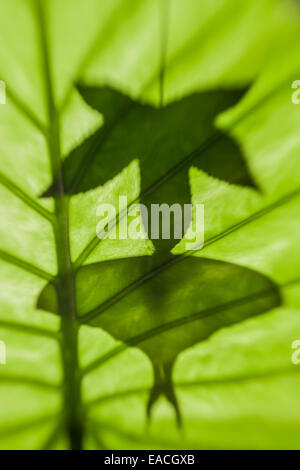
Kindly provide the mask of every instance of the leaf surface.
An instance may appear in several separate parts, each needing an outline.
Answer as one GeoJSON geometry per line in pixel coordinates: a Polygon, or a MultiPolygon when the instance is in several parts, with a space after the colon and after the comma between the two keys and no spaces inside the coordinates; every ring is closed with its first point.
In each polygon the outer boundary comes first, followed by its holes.
{"type": "Polygon", "coordinates": [[[291,347],[299,329],[299,155],[298,108],[290,103],[290,83],[300,66],[294,43],[300,32],[296,17],[283,1],[240,2],[236,0],[203,2],[187,0],[185,11],[177,0],[170,1],[169,46],[165,64],[164,95],[159,94],[160,55],[158,6],[151,1],[113,2],[56,0],[42,1],[1,0],[0,69],[8,89],[7,105],[0,108],[1,160],[1,296],[0,339],[7,345],[7,364],[0,367],[0,441],[3,448],[298,448],[296,433],[300,419],[298,402],[299,372],[291,362],[291,347]],[[205,204],[205,242],[202,250],[186,253],[183,240],[99,240],[95,234],[98,198],[116,205],[119,194],[126,194],[129,202],[205,204]],[[282,65],[277,54],[266,56],[273,44],[288,50],[282,65]]]}

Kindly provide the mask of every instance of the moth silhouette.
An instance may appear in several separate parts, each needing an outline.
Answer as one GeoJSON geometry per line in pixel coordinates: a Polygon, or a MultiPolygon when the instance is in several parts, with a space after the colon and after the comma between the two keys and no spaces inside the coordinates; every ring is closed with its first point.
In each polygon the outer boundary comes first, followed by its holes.
{"type": "MultiPolygon", "coordinates": [[[[77,312],[86,324],[104,329],[117,339],[129,345],[138,347],[148,356],[153,366],[154,384],[149,396],[147,411],[149,418],[154,404],[162,394],[174,407],[178,423],[181,422],[180,408],[173,386],[172,371],[179,353],[208,337],[217,330],[260,314],[280,304],[280,295],[275,284],[265,276],[250,269],[229,263],[203,258],[174,256],[169,251],[179,240],[154,240],[155,255],[113,260],[82,266],[76,272],[76,290],[77,312]]],[[[222,111],[235,104],[244,92],[240,90],[220,90],[194,94],[160,109],[136,102],[111,88],[81,88],[80,92],[88,104],[102,113],[104,117],[104,125],[100,130],[72,152],[64,162],[64,176],[68,194],[84,192],[103,184],[115,176],[134,159],[139,159],[141,172],[141,201],[149,208],[151,204],[189,204],[190,198],[188,171],[190,165],[196,166],[211,175],[225,181],[256,188],[240,148],[230,137],[215,129],[214,124],[215,117],[222,111]]],[[[49,283],[41,292],[38,302],[38,308],[58,314],[55,287],[49,283]]],[[[56,181],[43,196],[55,196],[56,181]]]]}

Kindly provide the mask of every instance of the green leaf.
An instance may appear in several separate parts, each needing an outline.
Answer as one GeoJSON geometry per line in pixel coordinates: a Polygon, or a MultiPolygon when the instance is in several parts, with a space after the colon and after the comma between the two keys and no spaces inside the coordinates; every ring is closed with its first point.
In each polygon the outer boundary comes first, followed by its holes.
{"type": "Polygon", "coordinates": [[[298,403],[299,370],[291,361],[292,346],[300,327],[299,264],[299,109],[291,103],[291,84],[300,65],[294,44],[300,29],[292,6],[280,0],[207,2],[170,0],[168,8],[160,1],[36,0],[0,0],[0,70],[8,91],[7,105],[0,107],[1,161],[1,215],[0,252],[1,290],[0,339],[7,346],[7,365],[0,365],[0,447],[13,449],[120,448],[296,448],[300,414],[298,403]],[[100,240],[96,235],[96,208],[100,201],[117,205],[119,195],[126,195],[130,204],[141,201],[149,208],[152,203],[205,204],[205,241],[202,250],[185,252],[185,240],[100,240]],[[168,38],[165,53],[160,39],[161,20],[167,24],[168,38]],[[280,55],[269,53],[277,47],[288,51],[282,65],[280,55]]]}

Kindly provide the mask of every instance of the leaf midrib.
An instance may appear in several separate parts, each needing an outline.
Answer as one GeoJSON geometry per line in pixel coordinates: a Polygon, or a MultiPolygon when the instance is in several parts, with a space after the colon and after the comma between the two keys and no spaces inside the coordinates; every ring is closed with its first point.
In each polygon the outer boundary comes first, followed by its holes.
{"type": "Polygon", "coordinates": [[[55,222],[53,226],[55,241],[58,272],[56,285],[59,311],[61,322],[61,333],[62,339],[60,346],[63,369],[63,408],[61,412],[64,419],[65,428],[70,440],[72,450],[80,450],[82,446],[83,428],[81,418],[81,397],[80,384],[78,380],[78,327],[76,319],[75,288],[70,252],[69,225],[69,198],[65,196],[63,171],[62,166],[62,157],[60,145],[61,138],[60,133],[59,114],[56,108],[53,87],[49,54],[48,31],[44,8],[46,6],[39,0],[35,0],[36,14],[41,47],[41,57],[44,71],[46,96],[48,109],[48,125],[47,142],[52,173],[52,178],[56,186],[55,209],[55,222]]]}

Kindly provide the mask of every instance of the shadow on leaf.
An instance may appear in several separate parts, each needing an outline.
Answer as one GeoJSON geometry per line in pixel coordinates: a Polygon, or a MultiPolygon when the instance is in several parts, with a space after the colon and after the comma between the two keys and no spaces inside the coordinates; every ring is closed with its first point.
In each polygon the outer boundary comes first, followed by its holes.
{"type": "MultiPolygon", "coordinates": [[[[161,108],[157,108],[135,101],[119,92],[107,87],[100,88],[78,87],[83,99],[94,109],[103,114],[105,124],[91,137],[85,141],[64,160],[63,169],[66,192],[70,194],[85,192],[104,184],[118,174],[135,159],[139,160],[141,175],[141,202],[146,205],[149,213],[151,204],[167,204],[171,206],[176,203],[182,206],[191,202],[188,172],[191,164],[212,176],[225,181],[246,186],[257,187],[248,169],[246,161],[238,144],[228,136],[215,128],[214,121],[218,114],[236,104],[246,90],[215,90],[193,94],[161,108]]],[[[157,256],[161,257],[168,253],[178,241],[171,237],[169,240],[153,240],[157,256]]],[[[55,196],[55,183],[42,196],[55,196]]]]}
{"type": "MultiPolygon", "coordinates": [[[[154,240],[155,255],[112,260],[79,267],[76,273],[76,292],[77,312],[83,323],[106,330],[115,338],[129,345],[139,347],[148,357],[153,365],[154,383],[148,400],[147,413],[149,417],[154,404],[162,394],[174,407],[178,423],[182,421],[172,380],[172,370],[178,354],[195,344],[208,338],[216,331],[262,313],[280,304],[280,296],[276,285],[266,277],[250,269],[229,263],[196,257],[180,257],[169,253],[178,240],[169,240],[154,240]]],[[[141,174],[141,200],[149,210],[151,204],[189,204],[190,198],[188,171],[190,164],[221,180],[245,186],[256,187],[240,148],[231,138],[214,127],[215,118],[219,113],[232,106],[240,99],[245,90],[216,90],[194,94],[159,109],[134,101],[117,91],[107,87],[99,88],[78,87],[81,95],[90,106],[104,115],[104,126],[77,148],[65,159],[63,169],[67,192],[71,195],[98,187],[115,177],[134,159],[139,159],[141,174]]],[[[50,283],[41,293],[38,302],[38,308],[57,314],[56,290],[50,283]]],[[[55,180],[43,196],[55,196],[55,180]]]]}

